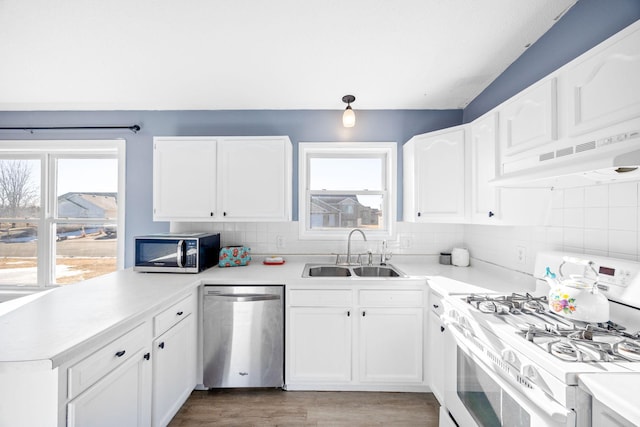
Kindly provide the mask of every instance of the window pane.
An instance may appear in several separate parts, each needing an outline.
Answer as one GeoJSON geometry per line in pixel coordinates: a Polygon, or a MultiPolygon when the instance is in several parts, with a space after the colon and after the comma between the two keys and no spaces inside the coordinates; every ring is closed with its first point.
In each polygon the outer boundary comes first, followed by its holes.
{"type": "Polygon", "coordinates": [[[36,224],[28,223],[16,223],[2,222],[0,225],[0,285],[37,285],[37,242],[38,230],[36,224]]]}
{"type": "Polygon", "coordinates": [[[378,191],[383,190],[382,185],[383,173],[383,162],[382,158],[322,158],[312,157],[310,160],[310,190],[363,190],[378,191]]]}
{"type": "Polygon", "coordinates": [[[117,159],[59,159],[58,164],[57,190],[58,218],[106,218],[113,219],[117,218],[117,204],[118,164],[117,159]]]}
{"type": "Polygon", "coordinates": [[[308,212],[310,212],[309,225],[311,229],[334,228],[352,228],[356,227],[368,229],[383,229],[384,223],[382,204],[384,198],[380,195],[312,195],[310,205],[308,212]]]}
{"type": "Polygon", "coordinates": [[[40,160],[23,159],[0,159],[0,217],[9,218],[37,218],[40,211],[40,160]]]}
{"type": "Polygon", "coordinates": [[[57,224],[56,231],[56,256],[55,281],[59,284],[69,284],[116,271],[117,263],[117,230],[115,225],[109,224],[104,225],[88,224],[57,224]]]}

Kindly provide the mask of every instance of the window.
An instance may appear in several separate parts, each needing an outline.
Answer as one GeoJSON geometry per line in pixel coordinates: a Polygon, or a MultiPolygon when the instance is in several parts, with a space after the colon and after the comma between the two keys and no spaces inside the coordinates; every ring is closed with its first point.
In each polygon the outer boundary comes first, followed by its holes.
{"type": "Polygon", "coordinates": [[[124,140],[106,141],[0,141],[0,285],[22,285],[40,287],[73,283],[114,271],[123,265],[123,243],[121,238],[124,213],[124,140]]]}
{"type": "Polygon", "coordinates": [[[299,211],[300,237],[311,239],[342,239],[348,230],[355,228],[366,230],[367,236],[385,238],[392,237],[395,220],[395,209],[396,143],[299,143],[299,211]]]}

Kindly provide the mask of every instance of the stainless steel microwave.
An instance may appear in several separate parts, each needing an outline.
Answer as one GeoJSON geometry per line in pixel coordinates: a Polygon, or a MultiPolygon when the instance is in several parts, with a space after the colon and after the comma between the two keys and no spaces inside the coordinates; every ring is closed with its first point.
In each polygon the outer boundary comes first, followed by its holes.
{"type": "Polygon", "coordinates": [[[149,272],[194,273],[200,272],[217,264],[220,250],[220,233],[205,233],[162,233],[135,237],[135,256],[134,271],[149,272]]]}

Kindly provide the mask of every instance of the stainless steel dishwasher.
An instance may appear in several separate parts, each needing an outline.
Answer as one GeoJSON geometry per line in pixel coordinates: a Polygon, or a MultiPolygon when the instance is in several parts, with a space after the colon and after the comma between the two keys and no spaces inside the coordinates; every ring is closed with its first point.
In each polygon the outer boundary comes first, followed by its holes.
{"type": "Polygon", "coordinates": [[[204,289],[203,342],[203,350],[204,386],[212,388],[269,387],[281,387],[285,384],[283,372],[284,366],[284,286],[220,286],[206,285],[204,289]]]}

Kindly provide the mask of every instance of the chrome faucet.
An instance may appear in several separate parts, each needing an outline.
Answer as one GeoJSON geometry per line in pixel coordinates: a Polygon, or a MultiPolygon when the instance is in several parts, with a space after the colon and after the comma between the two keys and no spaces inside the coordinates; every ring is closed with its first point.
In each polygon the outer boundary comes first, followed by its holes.
{"type": "Polygon", "coordinates": [[[353,234],[353,233],[357,231],[361,233],[364,239],[364,241],[368,241],[365,234],[361,229],[355,228],[349,233],[348,237],[347,256],[347,264],[351,264],[351,238],[353,234]]]}

